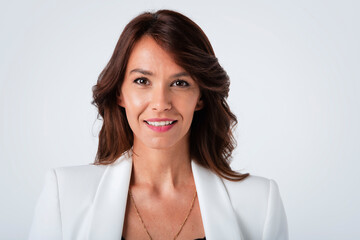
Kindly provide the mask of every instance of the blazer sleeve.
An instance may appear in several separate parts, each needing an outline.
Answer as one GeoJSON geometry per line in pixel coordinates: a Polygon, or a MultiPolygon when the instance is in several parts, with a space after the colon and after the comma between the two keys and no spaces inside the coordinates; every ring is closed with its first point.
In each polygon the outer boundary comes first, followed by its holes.
{"type": "Polygon", "coordinates": [[[57,176],[55,170],[52,169],[47,172],[45,180],[45,184],[37,203],[29,236],[29,240],[48,240],[50,239],[55,240],[62,239],[62,230],[60,208],[59,196],[57,176]]]}
{"type": "Polygon", "coordinates": [[[278,187],[275,181],[270,180],[270,186],[268,200],[268,205],[264,228],[262,240],[289,240],[288,231],[287,219],[282,201],[280,195],[278,187]]]}

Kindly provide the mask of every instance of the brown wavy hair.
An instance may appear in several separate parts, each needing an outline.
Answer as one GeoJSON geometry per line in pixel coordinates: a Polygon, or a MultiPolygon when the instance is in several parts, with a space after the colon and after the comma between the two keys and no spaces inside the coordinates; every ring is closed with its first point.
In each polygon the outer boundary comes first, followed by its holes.
{"type": "Polygon", "coordinates": [[[124,108],[120,107],[117,102],[130,54],[136,42],[144,35],[151,36],[162,48],[173,56],[175,62],[187,71],[200,87],[201,97],[204,103],[204,107],[194,113],[193,119],[190,129],[190,156],[201,165],[213,171],[220,176],[229,180],[236,181],[242,180],[249,175],[240,173],[232,170],[229,165],[232,153],[236,145],[232,131],[237,123],[236,116],[231,112],[226,100],[228,96],[230,82],[227,74],[220,65],[211,45],[207,37],[200,27],[187,17],[177,12],[169,10],[160,10],[154,13],[146,12],[136,17],[126,25],[117,43],[114,51],[108,63],[99,76],[97,83],[93,88],[93,103],[98,109],[98,113],[104,121],[99,136],[99,144],[94,164],[110,164],[133,146],[133,133],[128,123],[124,108]]]}

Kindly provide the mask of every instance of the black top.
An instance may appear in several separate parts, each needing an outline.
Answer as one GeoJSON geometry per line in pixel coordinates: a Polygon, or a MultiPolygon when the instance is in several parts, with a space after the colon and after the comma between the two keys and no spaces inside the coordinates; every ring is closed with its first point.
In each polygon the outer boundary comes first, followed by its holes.
{"type": "MultiPolygon", "coordinates": [[[[195,240],[206,240],[206,237],[202,238],[194,239],[195,240]]],[[[125,240],[124,236],[123,238],[122,236],[121,240],[125,240]]]]}

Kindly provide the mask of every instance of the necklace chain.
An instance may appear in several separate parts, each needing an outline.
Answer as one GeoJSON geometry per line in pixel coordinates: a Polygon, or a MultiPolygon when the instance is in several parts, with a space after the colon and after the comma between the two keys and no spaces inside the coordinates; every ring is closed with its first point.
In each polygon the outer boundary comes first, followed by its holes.
{"type": "MultiPolygon", "coordinates": [[[[152,238],[148,230],[145,225],[145,224],[143,220],[135,203],[131,190],[129,188],[129,194],[134,207],[136,211],[138,217],[141,222],[143,227],[147,234],[149,239],[152,240],[152,238]]],[[[194,206],[194,204],[197,194],[196,190],[195,193],[191,203],[191,205],[186,217],[180,227],[180,228],[176,234],[173,239],[176,240],[183,228],[194,206]]]]}

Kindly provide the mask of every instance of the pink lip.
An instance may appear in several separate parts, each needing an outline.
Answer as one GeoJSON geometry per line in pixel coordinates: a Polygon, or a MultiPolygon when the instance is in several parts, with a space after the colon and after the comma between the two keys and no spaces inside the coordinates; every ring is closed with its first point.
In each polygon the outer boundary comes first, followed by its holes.
{"type": "MultiPolygon", "coordinates": [[[[174,122],[173,124],[165,126],[153,126],[145,122],[148,127],[153,130],[157,132],[165,132],[171,129],[177,122],[174,122]]],[[[154,118],[145,120],[146,121],[174,121],[176,120],[165,118],[154,118]]]]}

